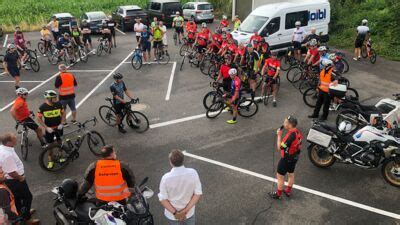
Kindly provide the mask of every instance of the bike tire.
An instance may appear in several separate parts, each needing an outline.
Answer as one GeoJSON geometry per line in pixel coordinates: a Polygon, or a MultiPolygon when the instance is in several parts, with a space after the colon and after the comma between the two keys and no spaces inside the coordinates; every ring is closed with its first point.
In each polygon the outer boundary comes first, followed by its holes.
{"type": "Polygon", "coordinates": [[[38,60],[36,59],[31,59],[33,60],[29,60],[29,64],[31,69],[35,72],[39,72],[40,68],[40,64],[38,60]]]}
{"type": "Polygon", "coordinates": [[[243,117],[248,118],[249,118],[255,115],[258,111],[258,104],[254,101],[250,99],[247,99],[239,103],[238,110],[238,114],[243,117]]]}
{"type": "Polygon", "coordinates": [[[365,45],[364,44],[361,48],[361,55],[363,58],[367,58],[368,56],[368,54],[367,49],[365,45]]]}
{"type": "Polygon", "coordinates": [[[38,58],[36,52],[29,49],[27,50],[26,51],[28,55],[28,59],[29,61],[33,60],[37,60],[38,58]]]}
{"type": "Polygon", "coordinates": [[[374,49],[371,49],[370,52],[370,62],[373,64],[375,64],[377,59],[377,57],[376,53],[374,49]]]}
{"type": "Polygon", "coordinates": [[[341,60],[344,66],[343,73],[347,73],[349,70],[349,64],[347,60],[343,58],[341,60]]]}
{"type": "MultiPolygon", "coordinates": [[[[209,92],[204,96],[203,101],[203,105],[206,110],[208,110],[212,104],[214,104],[218,98],[218,92],[216,91],[211,91],[209,92]]],[[[220,97],[222,97],[221,95],[220,97]]]]}
{"type": "Polygon", "coordinates": [[[142,58],[140,56],[136,55],[134,55],[131,60],[131,64],[132,66],[135,70],[139,70],[142,66],[143,65],[142,58]]]}
{"type": "Polygon", "coordinates": [[[216,65],[215,64],[211,64],[209,68],[208,69],[208,74],[211,79],[215,79],[215,77],[219,76],[217,75],[219,71],[216,65]]]}
{"type": "Polygon", "coordinates": [[[184,56],[187,51],[188,53],[189,47],[187,44],[185,44],[181,46],[179,52],[180,56],[184,57],[182,56],[184,56]]]}
{"type": "Polygon", "coordinates": [[[294,83],[294,81],[293,81],[295,76],[298,72],[302,72],[301,71],[300,69],[296,67],[293,67],[291,68],[287,71],[286,76],[287,80],[291,83],[294,83]]]}
{"type": "Polygon", "coordinates": [[[116,120],[116,115],[115,111],[112,107],[105,105],[104,105],[99,108],[99,115],[102,120],[108,125],[113,127],[117,125],[116,120]]]}
{"type": "Polygon", "coordinates": [[[162,55],[158,58],[157,62],[162,65],[165,65],[169,63],[170,59],[170,57],[168,53],[167,55],[164,51],[164,53],[159,53],[162,55]]]}
{"type": "Polygon", "coordinates": [[[210,119],[211,119],[215,118],[221,114],[224,108],[225,104],[221,101],[217,101],[208,108],[206,112],[206,117],[210,119]]]}
{"type": "Polygon", "coordinates": [[[92,130],[87,135],[87,143],[90,150],[95,156],[101,156],[101,148],[106,145],[104,139],[101,134],[96,131],[92,130]]]}
{"type": "Polygon", "coordinates": [[[269,99],[272,93],[272,89],[271,85],[266,84],[264,95],[262,96],[263,98],[263,103],[266,107],[268,105],[269,101],[269,99]]]}
{"type": "Polygon", "coordinates": [[[133,129],[135,132],[139,133],[143,133],[149,129],[149,123],[148,119],[143,113],[136,111],[130,111],[132,112],[128,112],[126,116],[126,121],[129,127],[133,129]]]}
{"type": "Polygon", "coordinates": [[[182,71],[185,60],[186,56],[185,54],[182,59],[182,61],[180,67],[180,71],[182,71]]]}
{"type": "Polygon", "coordinates": [[[20,147],[21,155],[22,159],[26,161],[28,157],[29,141],[28,139],[27,132],[23,132],[21,138],[21,140],[22,138],[20,147]]]}
{"type": "Polygon", "coordinates": [[[79,56],[80,60],[81,61],[85,63],[89,62],[88,61],[88,56],[84,49],[82,48],[81,47],[78,51],[79,56]]]}
{"type": "Polygon", "coordinates": [[[101,56],[104,49],[104,48],[103,44],[101,44],[97,47],[96,51],[96,55],[100,57],[101,56]]]}
{"type": "Polygon", "coordinates": [[[56,172],[61,170],[65,168],[69,163],[68,153],[65,150],[61,145],[57,143],[58,144],[52,143],[54,144],[50,144],[40,153],[39,158],[39,164],[42,169],[46,171],[52,172],[56,172]],[[51,150],[53,150],[53,159],[55,167],[51,168],[47,168],[48,156],[48,155],[51,150]],[[62,163],[59,162],[60,156],[62,156],[63,155],[67,156],[66,157],[66,161],[62,163]],[[55,153],[56,151],[56,155],[55,157],[55,153]]]}
{"type": "Polygon", "coordinates": [[[3,64],[4,60],[4,55],[0,54],[0,70],[4,70],[3,64]]]}
{"type": "Polygon", "coordinates": [[[317,99],[318,97],[318,93],[316,89],[316,88],[313,88],[313,87],[306,90],[303,95],[303,100],[306,105],[312,108],[315,108],[317,99]]]}
{"type": "Polygon", "coordinates": [[[208,69],[211,64],[210,65],[210,60],[205,57],[204,58],[200,63],[199,66],[200,64],[200,69],[201,73],[207,76],[209,71],[208,69]]]}
{"type": "Polygon", "coordinates": [[[37,48],[38,50],[42,55],[46,53],[45,45],[43,41],[39,41],[37,45],[37,48]]]}

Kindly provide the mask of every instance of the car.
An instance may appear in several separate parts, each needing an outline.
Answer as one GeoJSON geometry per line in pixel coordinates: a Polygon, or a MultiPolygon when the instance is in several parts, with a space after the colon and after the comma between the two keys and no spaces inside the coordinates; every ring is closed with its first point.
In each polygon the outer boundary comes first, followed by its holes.
{"type": "Polygon", "coordinates": [[[115,21],[120,29],[124,32],[128,31],[129,30],[133,30],[136,18],[140,18],[142,19],[142,23],[147,24],[148,24],[148,17],[147,13],[143,9],[136,5],[129,5],[125,6],[121,6],[117,7],[116,11],[112,13],[112,20],[115,21]]]}
{"type": "Polygon", "coordinates": [[[212,4],[207,2],[187,2],[187,3],[183,5],[182,10],[183,8],[183,16],[185,20],[190,20],[188,19],[193,18],[196,23],[205,22],[213,23],[214,19],[214,9],[212,4]]]}
{"type": "Polygon", "coordinates": [[[52,15],[57,18],[57,19],[59,23],[59,30],[60,34],[69,33],[70,33],[70,29],[71,25],[77,24],[77,22],[74,16],[73,16],[69,13],[57,13],[52,15]]]}
{"type": "Polygon", "coordinates": [[[93,12],[88,12],[84,13],[81,17],[81,21],[84,20],[86,20],[90,26],[91,32],[93,33],[97,33],[97,34],[101,32],[102,22],[104,21],[108,21],[109,19],[106,14],[102,11],[95,11],[93,12]]]}
{"type": "Polygon", "coordinates": [[[151,20],[155,17],[159,20],[163,21],[166,26],[171,26],[174,18],[177,11],[179,11],[182,16],[182,6],[180,2],[180,0],[149,0],[149,2],[147,6],[147,9],[148,15],[151,20]]]}

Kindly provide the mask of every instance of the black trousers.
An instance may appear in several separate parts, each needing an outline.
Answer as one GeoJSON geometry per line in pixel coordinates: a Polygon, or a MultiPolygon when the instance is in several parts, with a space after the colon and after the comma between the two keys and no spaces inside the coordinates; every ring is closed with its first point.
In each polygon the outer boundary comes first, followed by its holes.
{"type": "Polygon", "coordinates": [[[30,213],[32,201],[33,197],[26,182],[26,181],[21,182],[17,180],[13,179],[7,179],[5,182],[8,187],[12,192],[14,196],[15,200],[15,204],[18,212],[24,219],[30,219],[30,213]]]}
{"type": "Polygon", "coordinates": [[[322,117],[325,119],[327,119],[329,112],[329,108],[331,100],[329,93],[319,90],[318,98],[317,100],[316,107],[315,107],[313,115],[318,116],[321,108],[323,104],[323,113],[322,117]]]}

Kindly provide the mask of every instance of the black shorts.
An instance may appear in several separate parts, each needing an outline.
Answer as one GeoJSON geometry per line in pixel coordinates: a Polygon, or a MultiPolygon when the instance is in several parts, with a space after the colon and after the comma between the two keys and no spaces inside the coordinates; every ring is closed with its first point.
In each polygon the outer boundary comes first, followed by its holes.
{"type": "Polygon", "coordinates": [[[296,164],[297,163],[297,159],[291,159],[281,158],[279,162],[278,163],[277,173],[283,176],[287,174],[285,173],[294,173],[296,164]]]}
{"type": "Polygon", "coordinates": [[[153,47],[154,49],[158,48],[163,45],[163,44],[162,40],[158,41],[153,41],[153,47]]]}
{"type": "Polygon", "coordinates": [[[269,83],[270,81],[272,85],[275,84],[277,84],[277,82],[278,84],[277,79],[272,79],[274,78],[268,75],[266,75],[264,79],[264,83],[269,83]]]}
{"type": "Polygon", "coordinates": [[[254,70],[249,70],[247,73],[248,78],[252,80],[256,80],[257,78],[257,72],[256,74],[254,70]]]}
{"type": "Polygon", "coordinates": [[[53,132],[52,133],[48,133],[46,130],[45,135],[45,139],[48,144],[53,143],[54,141],[54,137],[55,137],[57,141],[61,141],[61,138],[63,134],[63,130],[59,130],[55,128],[53,132]]]}
{"type": "Polygon", "coordinates": [[[362,39],[358,39],[358,37],[355,41],[355,48],[361,48],[363,46],[364,40],[362,39]]]}
{"type": "Polygon", "coordinates": [[[82,39],[84,44],[88,43],[91,44],[92,43],[91,36],[89,35],[83,35],[82,39]]]}
{"type": "Polygon", "coordinates": [[[111,34],[104,34],[102,38],[105,39],[107,39],[110,43],[112,39],[112,38],[111,34]]]}
{"type": "Polygon", "coordinates": [[[11,68],[7,68],[9,73],[13,78],[21,76],[20,75],[20,71],[17,67],[13,67],[11,68]]]}
{"type": "Polygon", "coordinates": [[[226,92],[230,92],[232,79],[230,77],[222,80],[224,81],[222,82],[224,91],[226,92]]]}
{"type": "Polygon", "coordinates": [[[201,53],[205,52],[206,46],[197,45],[199,46],[197,46],[197,50],[200,54],[201,53]]]}
{"type": "Polygon", "coordinates": [[[113,108],[114,108],[116,114],[122,117],[123,113],[124,105],[123,103],[116,103],[118,104],[113,104],[113,108]]]}
{"type": "Polygon", "coordinates": [[[140,43],[142,52],[150,52],[151,50],[151,42],[148,41],[140,43]]]}
{"type": "Polygon", "coordinates": [[[294,41],[293,44],[293,48],[296,50],[301,50],[302,45],[301,42],[298,42],[294,41]]]}
{"type": "Polygon", "coordinates": [[[37,123],[30,117],[29,117],[24,120],[20,122],[24,123],[24,125],[32,130],[34,130],[34,131],[38,129],[39,127],[37,123]]]}
{"type": "Polygon", "coordinates": [[[176,27],[175,29],[176,33],[180,34],[183,33],[183,28],[181,27],[176,27]]]}

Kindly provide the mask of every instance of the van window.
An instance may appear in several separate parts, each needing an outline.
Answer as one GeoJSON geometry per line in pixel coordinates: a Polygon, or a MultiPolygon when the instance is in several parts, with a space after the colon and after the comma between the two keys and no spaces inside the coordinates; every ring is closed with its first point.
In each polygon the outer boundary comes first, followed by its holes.
{"type": "Polygon", "coordinates": [[[197,6],[197,9],[200,10],[212,10],[213,8],[214,7],[210,4],[201,4],[197,6]]]}
{"type": "Polygon", "coordinates": [[[157,11],[161,9],[161,3],[156,2],[152,2],[150,6],[151,11],[152,10],[156,10],[157,11]]]}
{"type": "Polygon", "coordinates": [[[263,36],[270,35],[276,33],[280,28],[280,24],[281,18],[279,17],[278,17],[271,19],[271,20],[268,24],[263,30],[260,35],[263,36]]]}
{"type": "Polygon", "coordinates": [[[163,12],[166,14],[175,14],[177,10],[178,11],[181,11],[182,7],[180,3],[178,2],[174,2],[170,3],[164,3],[163,8],[163,12]]]}
{"type": "Polygon", "coordinates": [[[248,33],[253,33],[260,30],[268,20],[268,17],[259,16],[253,15],[249,15],[243,22],[240,26],[238,31],[242,31],[248,33]]]}
{"type": "Polygon", "coordinates": [[[309,14],[308,11],[301,11],[299,12],[295,12],[286,14],[285,29],[291,29],[295,28],[295,23],[296,21],[300,21],[302,26],[307,26],[308,24],[308,18],[309,14]]]}

